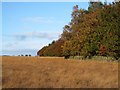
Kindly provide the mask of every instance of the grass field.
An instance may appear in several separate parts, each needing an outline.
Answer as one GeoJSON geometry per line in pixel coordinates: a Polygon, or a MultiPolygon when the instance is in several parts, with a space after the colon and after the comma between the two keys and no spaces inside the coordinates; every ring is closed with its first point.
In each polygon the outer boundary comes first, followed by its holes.
{"type": "Polygon", "coordinates": [[[93,61],[87,60],[64,60],[64,58],[44,57],[10,57],[5,56],[3,57],[2,58],[2,87],[5,88],[76,88],[112,88],[117,88],[118,86],[118,63],[116,62],[99,61],[91,60],[93,61]]]}

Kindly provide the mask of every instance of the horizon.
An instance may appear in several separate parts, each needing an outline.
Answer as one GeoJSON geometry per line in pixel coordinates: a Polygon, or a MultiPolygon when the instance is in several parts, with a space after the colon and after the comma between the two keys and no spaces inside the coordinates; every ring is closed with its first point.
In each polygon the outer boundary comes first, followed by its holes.
{"type": "Polygon", "coordinates": [[[47,45],[53,41],[54,40],[58,40],[63,31],[63,27],[70,22],[71,18],[71,14],[73,10],[73,6],[78,5],[80,10],[80,8],[85,9],[87,10],[89,5],[88,2],[2,2],[2,41],[3,39],[2,46],[2,50],[0,50],[1,53],[2,51],[1,55],[13,55],[17,56],[23,54],[23,55],[30,54],[33,56],[35,56],[37,55],[37,51],[41,49],[42,47],[47,45]]]}
{"type": "Polygon", "coordinates": [[[64,25],[68,24],[69,23],[71,19],[71,15],[72,11],[74,5],[78,4],[80,9],[81,8],[87,9],[88,7],[88,2],[60,2],[62,3],[54,2],[48,2],[50,3],[40,2],[3,2],[2,5],[2,17],[3,15],[2,21],[3,25],[2,30],[3,28],[2,35],[2,41],[3,39],[2,48],[2,55],[16,55],[27,54],[36,55],[37,51],[43,47],[43,46],[47,45],[53,41],[53,40],[57,40],[60,36],[63,30],[64,25]]]}

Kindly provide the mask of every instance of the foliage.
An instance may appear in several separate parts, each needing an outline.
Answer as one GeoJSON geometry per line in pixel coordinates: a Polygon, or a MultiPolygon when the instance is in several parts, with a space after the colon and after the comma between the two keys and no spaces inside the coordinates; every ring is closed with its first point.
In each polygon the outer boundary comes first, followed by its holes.
{"type": "Polygon", "coordinates": [[[36,53],[38,54],[36,55],[43,56],[62,56],[63,55],[62,52],[62,46],[64,42],[62,39],[58,39],[60,40],[54,41],[50,44],[49,45],[44,47],[36,53]]]}
{"type": "Polygon", "coordinates": [[[24,56],[22,53],[21,56],[24,56]]]}
{"type": "Polygon", "coordinates": [[[27,54],[24,56],[29,56],[27,54]]]}
{"type": "Polygon", "coordinates": [[[115,59],[119,59],[120,55],[120,38],[119,40],[120,34],[120,13],[120,2],[114,2],[111,4],[107,5],[106,3],[104,4],[101,2],[90,2],[89,5],[88,10],[80,9],[78,9],[78,5],[77,5],[73,7],[72,18],[72,19],[70,23],[71,24],[65,25],[64,30],[61,36],[65,41],[64,45],[63,46],[63,53],[64,55],[75,56],[80,55],[85,57],[83,58],[92,58],[92,57],[97,55],[102,56],[111,56],[115,58],[115,59]]]}
{"type": "Polygon", "coordinates": [[[39,52],[38,50],[38,55],[43,56],[65,56],[65,58],[69,58],[71,56],[83,56],[83,58],[91,58],[94,56],[105,56],[114,57],[115,59],[119,59],[120,57],[120,16],[120,2],[114,2],[111,4],[107,5],[106,1],[104,4],[101,2],[94,2],[90,1],[89,4],[88,10],[80,9],[79,8],[77,4],[75,7],[74,5],[72,15],[71,13],[72,18],[69,24],[64,26],[63,31],[62,35],[61,33],[61,37],[58,41],[54,42],[53,42],[47,46],[43,47],[39,52]]]}

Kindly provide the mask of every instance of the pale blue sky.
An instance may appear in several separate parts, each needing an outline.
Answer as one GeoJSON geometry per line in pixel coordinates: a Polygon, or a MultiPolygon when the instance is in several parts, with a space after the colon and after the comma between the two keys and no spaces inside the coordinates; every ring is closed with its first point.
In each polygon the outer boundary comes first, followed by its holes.
{"type": "Polygon", "coordinates": [[[73,6],[77,4],[81,8],[87,9],[88,7],[88,2],[66,2],[68,3],[62,2],[35,2],[37,3],[29,2],[3,2],[2,5],[2,31],[3,45],[2,50],[3,48],[3,54],[11,55],[28,54],[36,55],[36,52],[41,48],[46,45],[47,45],[53,41],[53,40],[57,40],[60,36],[61,32],[62,33],[64,25],[69,23],[71,19],[71,15],[73,6]]]}

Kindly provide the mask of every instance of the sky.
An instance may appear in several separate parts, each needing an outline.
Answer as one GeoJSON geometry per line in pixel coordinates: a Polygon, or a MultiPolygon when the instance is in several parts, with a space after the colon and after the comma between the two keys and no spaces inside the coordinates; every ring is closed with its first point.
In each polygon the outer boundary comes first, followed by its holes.
{"type": "Polygon", "coordinates": [[[0,37],[0,41],[2,44],[0,43],[0,55],[15,55],[15,56],[23,54],[23,55],[30,54],[35,56],[36,55],[38,50],[52,42],[54,40],[58,40],[63,31],[63,27],[71,21],[71,15],[73,8],[73,6],[77,5],[80,7],[78,8],[88,9],[89,4],[88,4],[87,0],[86,2],[77,2],[77,0],[74,2],[71,0],[65,2],[62,0],[57,0],[61,2],[54,2],[54,0],[51,0],[51,2],[48,2],[48,0],[46,0],[43,2],[45,0],[40,0],[41,2],[38,2],[38,0],[29,0],[22,0],[25,2],[21,2],[21,0],[16,0],[17,2],[14,0],[3,0],[3,2],[0,2],[0,12],[1,10],[2,14],[0,14],[0,33],[1,33],[0,37]]]}
{"type": "Polygon", "coordinates": [[[63,27],[70,22],[71,18],[71,14],[73,9],[73,6],[78,5],[79,5],[79,8],[83,8],[86,9],[88,8],[88,2],[2,2],[2,54],[5,55],[19,55],[23,54],[23,55],[27,54],[36,55],[37,51],[43,47],[43,46],[47,45],[53,41],[58,39],[63,31],[63,27]]]}

